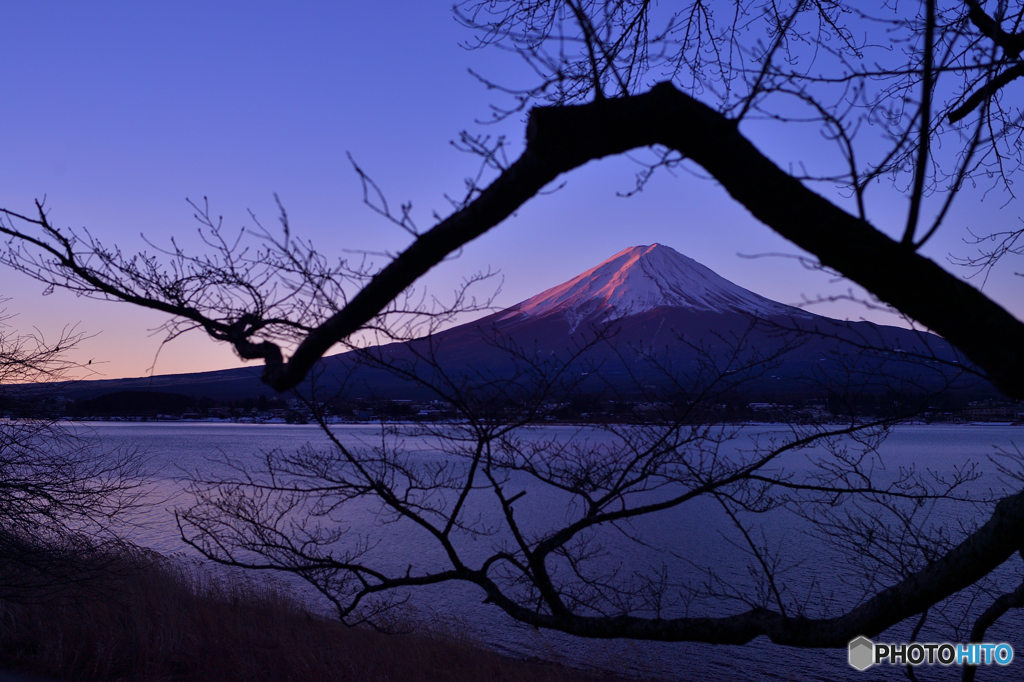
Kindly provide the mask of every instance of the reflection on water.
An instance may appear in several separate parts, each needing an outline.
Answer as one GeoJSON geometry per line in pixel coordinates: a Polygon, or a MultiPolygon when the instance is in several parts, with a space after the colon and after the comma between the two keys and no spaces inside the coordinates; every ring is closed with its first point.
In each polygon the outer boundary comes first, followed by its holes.
{"type": "MultiPolygon", "coordinates": [[[[695,644],[616,641],[583,641],[556,633],[542,632],[514,623],[494,607],[481,604],[482,592],[470,585],[446,585],[419,589],[411,595],[413,608],[419,613],[434,613],[448,622],[456,622],[475,637],[499,649],[522,655],[549,657],[579,664],[618,667],[671,679],[840,680],[906,679],[900,668],[874,668],[859,674],[846,664],[846,651],[813,651],[785,648],[761,640],[742,647],[695,644]]],[[[330,442],[317,426],[201,423],[104,423],[87,424],[105,444],[137,446],[152,457],[154,496],[162,502],[139,516],[132,533],[137,541],[165,553],[187,551],[179,537],[172,513],[173,507],[184,505],[182,477],[193,473],[213,477],[225,474],[224,461],[254,464],[261,453],[277,449],[291,451],[306,444],[327,448],[330,442]]],[[[648,546],[642,548],[621,535],[605,538],[606,562],[631,570],[666,564],[675,576],[699,582],[703,568],[712,567],[721,574],[744,581],[746,561],[734,530],[714,503],[697,502],[682,510],[672,510],[636,522],[630,531],[640,534],[648,546]]],[[[987,458],[997,448],[1012,448],[1014,440],[1024,442],[1024,429],[1005,426],[930,425],[898,427],[882,446],[881,476],[892,475],[903,465],[948,474],[968,460],[976,460],[987,476],[973,486],[975,490],[1006,489],[987,458]]],[[[442,562],[444,558],[425,532],[410,524],[375,525],[372,510],[363,509],[344,519],[353,532],[371,532],[380,543],[373,552],[378,565],[397,569],[411,562],[442,562]]],[[[811,585],[810,580],[835,575],[843,560],[839,554],[812,544],[801,521],[783,512],[769,519],[766,526],[791,564],[787,577],[796,588],[811,585]]],[[[1006,669],[984,668],[978,679],[1020,679],[1024,664],[1024,620],[1011,613],[990,630],[988,641],[1007,641],[1014,645],[1018,660],[1006,669]]],[[[525,480],[529,493],[517,507],[531,512],[524,521],[539,530],[566,518],[565,501],[525,480]]],[[[335,431],[345,443],[374,443],[380,434],[374,425],[343,425],[335,431]]],[[[935,666],[918,670],[920,679],[958,679],[960,669],[935,666]]],[[[423,462],[441,456],[428,442],[414,440],[405,446],[423,462]]],[[[791,455],[777,465],[793,471],[808,467],[808,452],[791,455]]],[[[549,427],[535,430],[536,437],[568,437],[578,431],[571,427],[549,427]]],[[[909,626],[884,633],[886,641],[903,641],[909,636],[909,626]]],[[[743,447],[746,436],[768,433],[769,427],[750,428],[732,447],[743,447]]],[[[1020,571],[1014,566],[1002,570],[1009,585],[1020,571]]],[[[839,584],[831,588],[837,600],[850,588],[839,584]]],[[[474,554],[473,539],[463,538],[468,553],[474,554]]]]}

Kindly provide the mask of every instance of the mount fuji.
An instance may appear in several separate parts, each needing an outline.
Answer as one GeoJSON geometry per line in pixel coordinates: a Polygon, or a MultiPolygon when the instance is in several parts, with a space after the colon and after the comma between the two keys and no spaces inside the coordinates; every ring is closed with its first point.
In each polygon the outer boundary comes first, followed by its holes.
{"type": "MultiPolygon", "coordinates": [[[[770,371],[746,384],[758,399],[773,400],[823,391],[823,385],[837,380],[889,386],[897,382],[927,391],[945,384],[957,370],[955,351],[940,338],[928,333],[870,323],[835,320],[765,298],[730,282],[703,265],[669,247],[655,244],[628,248],[571,279],[488,317],[436,334],[429,343],[435,363],[450,373],[503,376],[514,370],[515,360],[568,358],[598,337],[602,338],[575,361],[583,373],[592,367],[604,386],[629,393],[631,387],[664,385],[718,366],[723,373],[749,367],[758,358],[772,357],[770,371]]],[[[424,354],[424,341],[381,348],[381,358],[397,364],[408,360],[410,350],[424,354]]],[[[375,375],[374,382],[378,387],[390,386],[390,381],[375,375]]]]}
{"type": "MultiPolygon", "coordinates": [[[[452,377],[507,378],[528,362],[570,363],[569,373],[595,374],[589,381],[626,393],[637,387],[654,388],[706,369],[708,363],[724,363],[726,373],[757,358],[772,357],[769,368],[745,385],[750,399],[775,400],[821,395],[825,385],[842,373],[848,384],[890,386],[893,379],[926,392],[945,385],[958,370],[956,352],[940,338],[929,333],[868,323],[838,321],[774,301],[735,285],[699,263],[662,244],[630,247],[571,279],[501,311],[418,340],[373,348],[377,362],[419,374],[439,371],[452,377]]],[[[80,382],[74,393],[92,395],[115,390],[160,390],[219,398],[270,394],[258,380],[258,368],[134,379],[80,382]]],[[[324,358],[326,375],[344,376],[352,397],[423,398],[423,391],[388,370],[360,365],[354,352],[324,358]]]]}
{"type": "Polygon", "coordinates": [[[605,322],[662,308],[677,308],[697,312],[738,313],[759,317],[787,316],[808,317],[802,310],[775,302],[740,287],[721,277],[708,268],[666,246],[654,244],[628,248],[572,279],[511,307],[497,316],[498,322],[542,317],[553,314],[564,314],[573,332],[583,320],[596,316],[605,322]]]}

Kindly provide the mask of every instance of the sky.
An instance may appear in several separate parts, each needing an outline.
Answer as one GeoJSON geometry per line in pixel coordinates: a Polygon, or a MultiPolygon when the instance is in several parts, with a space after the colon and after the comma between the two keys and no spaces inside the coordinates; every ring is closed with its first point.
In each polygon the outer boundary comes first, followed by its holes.
{"type": "MultiPolygon", "coordinates": [[[[29,213],[33,200],[44,198],[54,225],[80,229],[127,252],[169,244],[170,237],[194,246],[197,225],[186,200],[207,200],[229,228],[252,227],[251,211],[268,228],[276,224],[275,192],[288,210],[293,231],[333,258],[358,251],[397,252],[409,243],[409,235],[367,210],[349,155],[378,183],[393,205],[410,200],[421,228],[451,211],[445,195],[458,197],[479,161],[451,145],[462,130],[508,137],[514,152],[525,134],[522,116],[485,126],[497,97],[470,74],[471,69],[501,82],[523,82],[527,75],[513,56],[497,51],[468,51],[460,44],[471,36],[454,21],[449,2],[382,0],[378,2],[39,2],[3,4],[4,56],[0,63],[5,105],[0,110],[0,206],[29,213]]],[[[500,273],[495,305],[506,307],[568,279],[629,246],[658,242],[692,257],[739,285],[786,304],[847,292],[850,284],[798,264],[799,250],[754,220],[711,181],[685,172],[657,174],[640,195],[623,198],[640,166],[625,157],[591,163],[567,176],[559,190],[531,200],[516,215],[434,269],[421,284],[442,298],[471,273],[491,269],[500,273]]],[[[195,331],[164,346],[158,328],[163,315],[117,303],[89,300],[59,291],[43,296],[44,286],[17,273],[0,270],[0,293],[6,300],[9,331],[54,337],[69,324],[86,334],[73,358],[87,362],[96,379],[211,370],[243,365],[230,350],[195,331]]],[[[1019,224],[1018,206],[967,187],[943,231],[924,253],[959,274],[946,255],[968,253],[963,226],[982,230],[1019,224]]],[[[754,121],[741,129],[779,164],[825,162],[821,140],[786,134],[754,121]]],[[[1024,317],[1024,299],[1012,263],[998,267],[985,285],[987,293],[1019,317],[1024,317]]],[[[875,223],[892,234],[905,212],[906,198],[883,188],[876,202],[875,223]]],[[[898,319],[850,303],[816,304],[813,311],[836,317],[900,323],[898,319]]]]}

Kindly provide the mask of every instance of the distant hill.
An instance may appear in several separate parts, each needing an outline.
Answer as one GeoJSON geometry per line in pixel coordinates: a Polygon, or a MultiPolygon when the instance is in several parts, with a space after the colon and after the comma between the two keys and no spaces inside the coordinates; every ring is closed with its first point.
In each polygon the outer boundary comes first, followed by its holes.
{"type": "Polygon", "coordinates": [[[196,403],[196,398],[182,394],[152,391],[139,391],[123,390],[103,394],[95,398],[77,400],[69,414],[79,417],[122,415],[128,413],[156,416],[162,414],[179,415],[191,409],[196,403]]]}
{"type": "Polygon", "coordinates": [[[252,367],[196,373],[177,374],[148,377],[71,382],[64,386],[62,392],[68,399],[89,400],[109,393],[131,391],[173,393],[195,398],[204,397],[226,401],[257,397],[261,395],[272,396],[275,392],[260,381],[261,366],[253,365],[252,367]]]}

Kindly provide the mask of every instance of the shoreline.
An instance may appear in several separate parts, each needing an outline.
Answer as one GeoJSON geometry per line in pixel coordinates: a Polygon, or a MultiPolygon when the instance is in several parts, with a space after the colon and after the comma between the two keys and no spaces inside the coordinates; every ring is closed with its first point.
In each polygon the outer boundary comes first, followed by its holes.
{"type": "MultiPolygon", "coordinates": [[[[73,418],[65,417],[55,421],[77,423],[147,423],[264,425],[319,426],[316,421],[290,422],[282,418],[223,418],[213,417],[197,419],[186,419],[170,417],[99,417],[73,418]]],[[[1024,421],[944,421],[906,420],[893,422],[895,426],[1024,426],[1024,421]]],[[[794,424],[805,426],[846,426],[848,421],[790,422],[776,420],[760,421],[744,420],[715,422],[715,425],[748,426],[790,426],[794,424]]],[[[357,420],[337,417],[324,420],[329,425],[394,425],[443,424],[446,420],[357,420]]],[[[546,421],[541,423],[525,424],[522,428],[542,428],[548,426],[599,426],[604,424],[650,426],[656,426],[659,422],[601,421],[546,421]]],[[[0,417],[9,421],[18,421],[18,418],[0,417]]]]}

